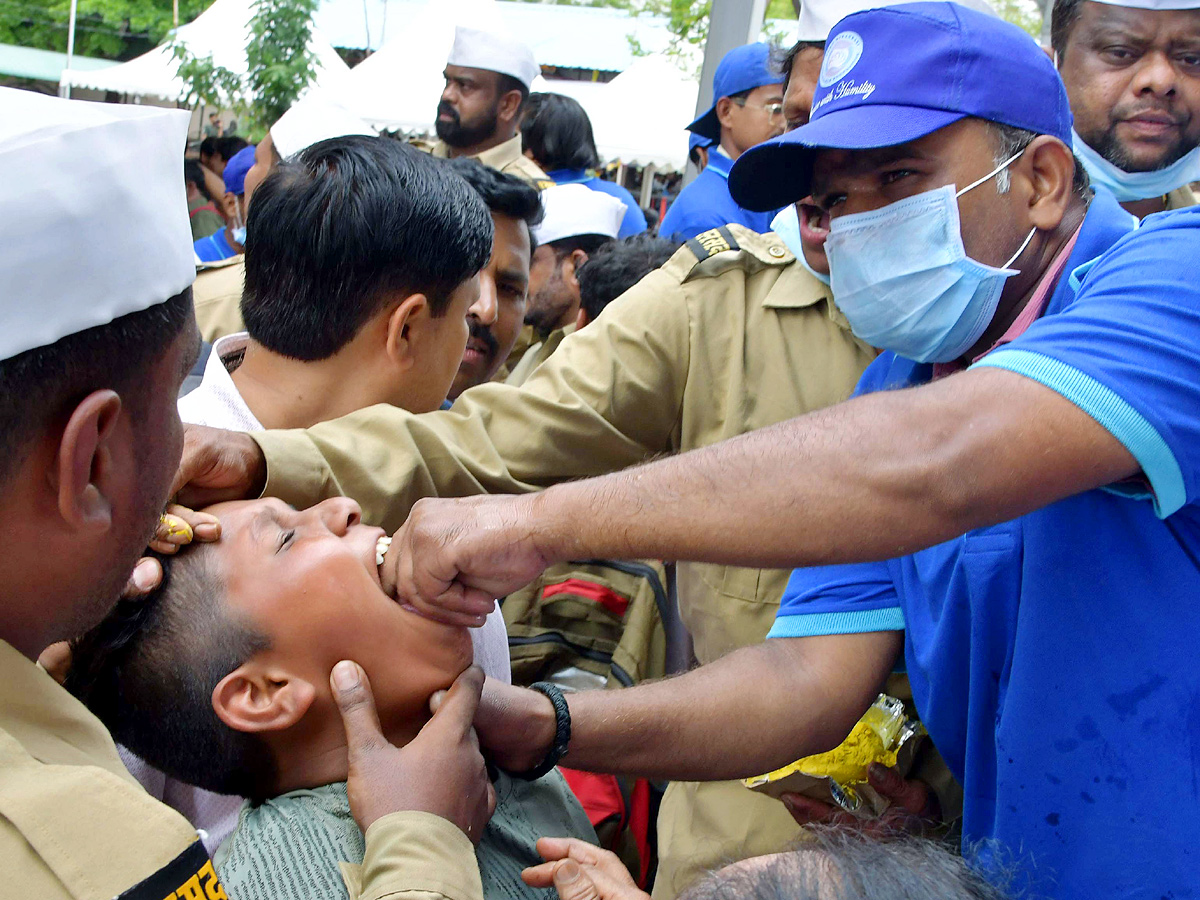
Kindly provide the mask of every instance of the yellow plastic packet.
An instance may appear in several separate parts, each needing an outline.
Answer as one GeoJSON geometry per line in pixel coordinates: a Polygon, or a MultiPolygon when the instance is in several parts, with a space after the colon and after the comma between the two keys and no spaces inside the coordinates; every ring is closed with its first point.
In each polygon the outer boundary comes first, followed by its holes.
{"type": "Polygon", "coordinates": [[[902,776],[907,775],[918,747],[925,734],[922,724],[905,716],[903,702],[881,693],[840,746],[828,752],[803,758],[772,772],[743,780],[747,787],[778,798],[785,793],[798,793],[842,808],[864,818],[878,817],[887,807],[889,802],[870,787],[867,778],[868,767],[875,762],[899,769],[902,776]]]}

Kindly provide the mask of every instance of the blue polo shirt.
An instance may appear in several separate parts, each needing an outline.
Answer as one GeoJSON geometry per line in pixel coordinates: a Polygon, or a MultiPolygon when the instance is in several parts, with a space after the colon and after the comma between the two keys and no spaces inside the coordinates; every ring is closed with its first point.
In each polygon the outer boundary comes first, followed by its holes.
{"type": "MultiPolygon", "coordinates": [[[[771,634],[771,638],[904,629],[906,663],[917,707],[934,741],[965,790],[964,847],[977,849],[981,866],[1020,864],[1018,886],[1057,900],[1195,898],[1200,880],[1200,389],[1200,209],[1153,216],[1133,232],[1107,193],[1096,196],[1066,270],[1043,315],[1024,334],[975,364],[1019,373],[1055,390],[1101,423],[1141,463],[1144,481],[1089,491],[1009,521],[891,561],[795,571],[771,634]]],[[[932,369],[885,353],[863,374],[860,393],[928,382],[932,369]]]]}
{"type": "Polygon", "coordinates": [[[201,262],[213,262],[229,258],[237,255],[237,251],[230,245],[226,237],[227,229],[224,226],[209,236],[194,241],[194,251],[201,262]]]}
{"type": "Polygon", "coordinates": [[[591,189],[617,198],[625,204],[626,210],[618,234],[620,240],[647,230],[646,220],[632,193],[622,186],[588,174],[585,169],[559,169],[547,173],[548,177],[558,185],[571,184],[582,184],[591,189]]]}
{"type": "Polygon", "coordinates": [[[688,240],[703,232],[731,223],[742,225],[758,233],[768,232],[777,210],[760,213],[744,209],[735,202],[729,190],[728,177],[734,161],[714,146],[710,151],[708,165],[691,183],[684,187],[671,205],[659,226],[659,234],[665,237],[688,240]]]}

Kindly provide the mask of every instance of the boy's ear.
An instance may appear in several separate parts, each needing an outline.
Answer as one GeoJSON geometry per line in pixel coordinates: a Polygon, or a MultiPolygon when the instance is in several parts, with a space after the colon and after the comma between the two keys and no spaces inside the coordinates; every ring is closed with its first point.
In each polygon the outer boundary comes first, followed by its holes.
{"type": "Polygon", "coordinates": [[[222,722],[233,730],[250,733],[286,730],[299,722],[311,706],[316,696],[316,689],[311,683],[282,670],[245,664],[224,677],[212,691],[212,703],[215,713],[222,722]]]}
{"type": "Polygon", "coordinates": [[[431,315],[430,303],[424,294],[418,293],[407,296],[393,309],[388,318],[386,337],[386,351],[389,358],[399,364],[405,366],[411,365],[415,357],[415,345],[422,330],[421,326],[431,315]]]}

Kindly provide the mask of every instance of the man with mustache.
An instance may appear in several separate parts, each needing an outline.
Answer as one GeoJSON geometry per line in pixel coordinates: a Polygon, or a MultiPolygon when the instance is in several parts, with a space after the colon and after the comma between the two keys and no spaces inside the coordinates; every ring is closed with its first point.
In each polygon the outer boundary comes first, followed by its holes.
{"type": "Polygon", "coordinates": [[[1092,184],[1108,189],[1127,210],[1140,217],[1197,204],[1190,183],[1200,180],[1200,5],[1193,0],[1056,0],[1053,11],[1052,44],[1059,72],[1066,87],[1074,119],[1074,150],[1088,171],[1092,184]]]}
{"type": "Polygon", "coordinates": [[[492,380],[513,349],[523,325],[530,278],[530,268],[535,241],[531,231],[542,219],[542,206],[539,192],[518,177],[490,168],[480,160],[462,158],[449,163],[481,196],[491,213],[494,226],[494,236],[490,259],[482,271],[479,298],[467,312],[469,336],[459,369],[448,395],[451,402],[468,388],[492,380]]]}
{"type": "Polygon", "coordinates": [[[520,42],[501,35],[460,26],[456,28],[454,43],[444,73],[446,84],[438,106],[435,128],[439,140],[434,146],[432,155],[443,158],[474,157],[485,165],[528,182],[540,190],[553,184],[539,166],[523,154],[519,125],[532,83],[540,69],[529,48],[520,42]]]}

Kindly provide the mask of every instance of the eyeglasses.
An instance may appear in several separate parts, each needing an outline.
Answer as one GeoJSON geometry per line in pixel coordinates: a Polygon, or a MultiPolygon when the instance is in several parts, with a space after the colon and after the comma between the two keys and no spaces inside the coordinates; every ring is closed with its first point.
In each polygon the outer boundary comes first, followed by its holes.
{"type": "Polygon", "coordinates": [[[743,107],[751,106],[750,107],[764,111],[770,119],[779,118],[783,117],[784,113],[784,108],[782,102],[773,102],[760,105],[754,104],[749,104],[745,98],[734,98],[734,102],[743,107]]]}

